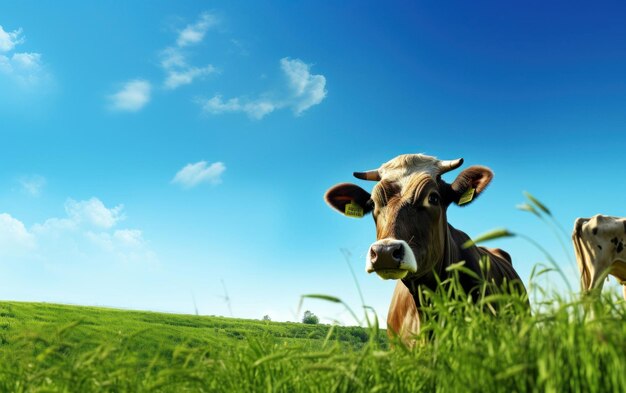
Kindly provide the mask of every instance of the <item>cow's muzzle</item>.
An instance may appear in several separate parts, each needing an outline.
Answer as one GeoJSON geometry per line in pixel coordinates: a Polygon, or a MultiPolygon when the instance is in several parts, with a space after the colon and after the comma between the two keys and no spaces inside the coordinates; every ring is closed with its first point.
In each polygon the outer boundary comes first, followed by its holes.
{"type": "Polygon", "coordinates": [[[417,267],[415,257],[412,250],[406,242],[401,240],[387,238],[379,240],[371,245],[366,260],[366,272],[370,273],[374,272],[384,279],[399,279],[403,278],[410,272],[417,272],[417,267]]]}

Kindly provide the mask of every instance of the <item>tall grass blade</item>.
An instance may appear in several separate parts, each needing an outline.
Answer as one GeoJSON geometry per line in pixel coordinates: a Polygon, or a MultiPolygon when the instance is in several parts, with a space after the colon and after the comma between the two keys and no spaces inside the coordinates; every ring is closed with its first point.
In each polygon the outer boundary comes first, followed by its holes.
{"type": "Polygon", "coordinates": [[[571,249],[567,248],[565,242],[569,242],[569,236],[560,224],[550,212],[545,205],[540,202],[528,192],[524,192],[524,195],[528,198],[533,200],[536,206],[541,206],[548,211],[549,222],[535,209],[535,207],[527,203],[523,203],[515,206],[520,210],[531,212],[546,224],[550,229],[559,243],[567,260],[568,260],[571,266],[575,266],[572,256],[571,249]],[[560,230],[561,234],[558,233],[560,230]]]}
{"type": "Polygon", "coordinates": [[[572,292],[571,284],[560,267],[548,251],[537,242],[531,238],[527,236],[519,234],[519,237],[529,242],[530,243],[543,253],[552,267],[560,276],[570,292],[572,292]]]}
{"type": "Polygon", "coordinates": [[[318,299],[327,301],[335,303],[342,303],[344,302],[340,299],[336,297],[328,295],[320,294],[309,294],[307,295],[302,295],[301,298],[305,298],[318,299]]]}
{"type": "MultiPolygon", "coordinates": [[[[357,290],[361,303],[362,307],[365,308],[365,300],[356,275],[350,261],[351,254],[349,250],[342,247],[340,250],[344,256],[345,261],[348,266],[350,272],[357,290]]],[[[371,322],[366,311],[365,317],[368,327],[371,327],[371,322]]]]}
{"type": "Polygon", "coordinates": [[[514,237],[515,234],[504,228],[498,228],[483,234],[472,240],[467,241],[461,246],[466,249],[475,245],[482,242],[493,240],[506,237],[514,237]]]}
{"type": "Polygon", "coordinates": [[[309,294],[307,295],[302,295],[299,305],[298,310],[300,310],[302,305],[305,298],[313,299],[317,299],[327,301],[334,303],[338,303],[342,304],[351,315],[360,327],[361,322],[352,309],[343,301],[340,298],[333,296],[321,294],[309,294]]]}
{"type": "Polygon", "coordinates": [[[540,214],[535,207],[527,203],[517,204],[516,207],[519,210],[530,212],[538,217],[540,217],[540,214]]]}
{"type": "Polygon", "coordinates": [[[551,216],[552,215],[550,211],[547,207],[531,194],[529,192],[525,191],[524,190],[524,194],[529,201],[535,206],[545,213],[549,216],[551,216]]]}

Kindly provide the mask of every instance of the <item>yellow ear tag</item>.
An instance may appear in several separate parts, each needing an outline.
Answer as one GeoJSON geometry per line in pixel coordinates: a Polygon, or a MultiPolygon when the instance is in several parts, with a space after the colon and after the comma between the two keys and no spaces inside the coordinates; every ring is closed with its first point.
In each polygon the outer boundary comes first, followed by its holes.
{"type": "Polygon", "coordinates": [[[351,201],[351,202],[345,205],[345,215],[349,217],[360,218],[362,218],[364,214],[363,213],[363,208],[359,205],[353,201],[351,201]]]}
{"type": "Polygon", "coordinates": [[[469,203],[473,199],[475,191],[475,189],[473,188],[469,188],[461,197],[458,203],[458,205],[461,205],[469,203]]]}

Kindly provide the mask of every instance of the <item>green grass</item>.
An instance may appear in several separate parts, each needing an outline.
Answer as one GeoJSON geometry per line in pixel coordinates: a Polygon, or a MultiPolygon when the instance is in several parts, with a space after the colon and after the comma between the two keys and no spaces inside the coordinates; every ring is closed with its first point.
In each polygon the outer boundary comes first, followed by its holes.
{"type": "MultiPolygon", "coordinates": [[[[281,323],[229,318],[182,315],[36,303],[0,302],[0,390],[9,392],[32,391],[225,391],[256,387],[262,372],[271,364],[278,364],[286,355],[305,360],[332,356],[336,353],[357,351],[370,343],[369,332],[359,327],[332,327],[325,325],[306,325],[298,323],[281,323]],[[250,379],[242,378],[246,373],[250,379]]],[[[383,349],[386,345],[386,340],[380,333],[376,340],[383,349]]]]}
{"type": "Polygon", "coordinates": [[[307,325],[185,315],[178,315],[35,303],[0,302],[0,392],[123,392],[166,391],[319,392],[388,391],[495,392],[527,391],[548,392],[622,392],[626,387],[626,306],[616,296],[608,294],[601,298],[567,302],[562,299],[544,299],[543,307],[532,315],[523,311],[520,302],[504,296],[473,304],[446,284],[439,292],[426,294],[432,305],[426,312],[430,317],[414,349],[409,349],[396,342],[392,349],[380,335],[371,338],[366,329],[307,325]],[[496,303],[500,306],[495,317],[490,307],[496,303]],[[593,307],[595,318],[588,316],[593,307]]]}

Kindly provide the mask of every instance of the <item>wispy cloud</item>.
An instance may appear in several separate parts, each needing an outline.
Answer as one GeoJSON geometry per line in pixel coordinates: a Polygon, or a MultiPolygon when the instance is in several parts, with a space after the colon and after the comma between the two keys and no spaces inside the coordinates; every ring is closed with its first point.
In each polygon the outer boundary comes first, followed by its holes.
{"type": "MultiPolygon", "coordinates": [[[[250,118],[259,119],[278,109],[291,108],[295,115],[300,115],[309,108],[322,102],[327,94],[326,87],[326,78],[322,75],[315,75],[310,72],[310,66],[299,59],[282,58],[280,62],[281,69],[286,79],[286,86],[283,93],[274,98],[266,98],[248,99],[240,97],[223,100],[221,95],[216,95],[210,99],[198,100],[204,111],[211,114],[234,113],[238,112],[247,114],[250,118]]],[[[270,97],[267,93],[262,97],[270,97]]]]}
{"type": "MultiPolygon", "coordinates": [[[[218,20],[214,15],[205,12],[201,14],[196,22],[188,25],[177,33],[176,43],[160,51],[160,65],[166,75],[161,86],[166,90],[173,90],[185,85],[191,84],[196,80],[217,72],[217,68],[210,64],[199,66],[188,64],[189,48],[202,42],[208,29],[217,24],[218,20]]],[[[127,82],[120,91],[107,97],[110,103],[110,108],[116,111],[137,112],[147,105],[151,99],[152,83],[144,79],[136,79],[127,82]]]]}
{"type": "Polygon", "coordinates": [[[184,85],[191,84],[194,80],[217,72],[217,70],[214,66],[210,64],[203,67],[190,66],[187,62],[186,57],[180,48],[170,47],[161,52],[161,66],[166,73],[166,77],[163,84],[166,89],[172,90],[184,85]]]}
{"type": "Polygon", "coordinates": [[[135,229],[120,229],[120,230],[100,232],[86,231],[85,236],[88,241],[98,246],[103,250],[107,252],[114,253],[127,252],[134,249],[140,249],[145,246],[142,231],[135,229]]]}
{"type": "Polygon", "coordinates": [[[112,237],[118,242],[122,245],[129,247],[140,246],[143,242],[142,231],[135,229],[121,229],[114,232],[112,237]]]}
{"type": "Polygon", "coordinates": [[[7,213],[2,213],[0,216],[0,256],[15,257],[29,252],[35,248],[35,240],[33,235],[29,233],[24,224],[7,213]]]}
{"type": "Polygon", "coordinates": [[[151,264],[157,261],[156,256],[143,237],[141,230],[133,228],[117,228],[124,216],[121,205],[109,208],[99,199],[95,197],[87,200],[78,201],[70,199],[65,203],[66,217],[52,217],[27,229],[23,222],[7,213],[0,214],[0,256],[9,257],[13,260],[27,262],[41,261],[51,263],[82,263],[147,262],[151,264]]]}
{"type": "Polygon", "coordinates": [[[187,52],[184,48],[197,44],[202,42],[207,31],[211,27],[217,24],[218,21],[216,17],[208,13],[202,13],[196,23],[185,26],[184,30],[179,31],[175,46],[171,46],[164,49],[161,53],[161,65],[166,74],[165,80],[163,84],[166,89],[171,90],[175,89],[181,86],[191,84],[194,80],[217,72],[217,69],[211,64],[201,67],[190,65],[187,60],[187,52]]]}
{"type": "Polygon", "coordinates": [[[151,94],[151,83],[145,80],[137,79],[125,83],[121,90],[114,94],[109,96],[110,103],[113,110],[117,111],[136,112],[143,108],[150,100],[151,94]]]}
{"type": "Polygon", "coordinates": [[[200,15],[199,20],[192,24],[187,25],[184,29],[179,32],[176,43],[179,47],[183,47],[199,43],[203,40],[206,33],[209,28],[217,24],[218,20],[214,15],[205,12],[200,15]]]}
{"type": "Polygon", "coordinates": [[[17,45],[23,42],[25,38],[20,37],[22,33],[22,29],[20,28],[16,30],[10,32],[6,32],[0,24],[0,52],[6,52],[10,51],[17,45]]]}
{"type": "Polygon", "coordinates": [[[242,112],[255,119],[260,119],[277,109],[276,103],[268,99],[259,99],[252,101],[244,101],[243,103],[241,98],[231,98],[224,102],[220,95],[217,95],[201,102],[203,110],[208,113],[213,114],[231,113],[242,112]]]}
{"type": "Polygon", "coordinates": [[[88,200],[78,201],[69,198],[65,205],[65,211],[72,221],[89,226],[107,229],[113,227],[120,221],[124,219],[124,215],[122,214],[123,206],[122,204],[112,208],[108,208],[97,198],[92,198],[88,200]]]}
{"type": "MultiPolygon", "coordinates": [[[[205,113],[216,115],[227,113],[242,113],[253,119],[261,119],[273,112],[283,109],[289,109],[298,117],[312,107],[321,103],[327,96],[325,75],[311,73],[311,65],[299,59],[280,58],[280,68],[284,81],[283,85],[260,94],[226,98],[218,93],[209,98],[197,98],[193,100],[200,105],[205,113]]],[[[189,59],[193,54],[193,47],[202,43],[208,31],[220,22],[215,15],[206,12],[201,14],[195,22],[187,25],[183,29],[178,30],[175,42],[161,50],[159,54],[160,60],[159,64],[165,75],[161,87],[166,91],[173,90],[193,83],[210,75],[219,73],[218,68],[211,64],[200,66],[193,64],[189,59]]],[[[143,79],[136,79],[128,82],[116,93],[108,97],[111,109],[118,111],[137,112],[149,103],[153,84],[143,79]]],[[[241,42],[231,39],[231,44],[241,47],[241,42]]]]}
{"type": "Polygon", "coordinates": [[[227,167],[221,162],[216,162],[209,165],[206,161],[199,161],[199,162],[187,165],[177,172],[175,176],[172,180],[172,183],[180,185],[185,188],[191,188],[203,183],[219,184],[222,180],[221,177],[227,167]]]}
{"type": "Polygon", "coordinates": [[[41,53],[31,52],[14,52],[15,47],[25,42],[25,38],[23,37],[21,28],[8,32],[4,30],[0,25],[0,73],[8,76],[20,84],[26,86],[32,86],[37,84],[47,76],[43,66],[41,53]]]}
{"type": "Polygon", "coordinates": [[[46,179],[39,175],[32,175],[28,176],[24,176],[19,179],[19,183],[23,191],[28,194],[32,196],[39,196],[43,188],[46,184],[46,179]]]}
{"type": "Polygon", "coordinates": [[[174,89],[179,87],[183,85],[191,84],[196,78],[211,74],[217,71],[215,69],[211,64],[207,66],[202,68],[194,67],[190,67],[180,71],[172,70],[168,71],[168,74],[165,80],[164,85],[167,89],[174,89]]]}

